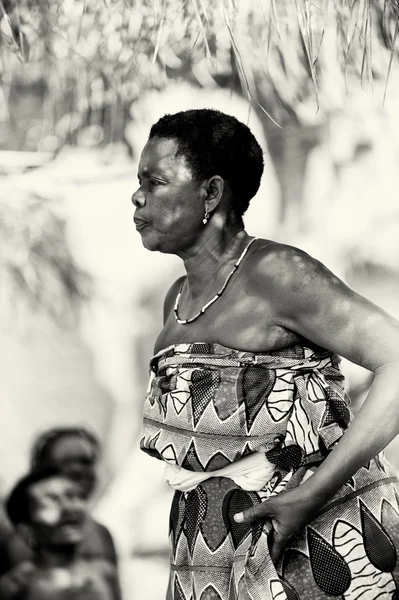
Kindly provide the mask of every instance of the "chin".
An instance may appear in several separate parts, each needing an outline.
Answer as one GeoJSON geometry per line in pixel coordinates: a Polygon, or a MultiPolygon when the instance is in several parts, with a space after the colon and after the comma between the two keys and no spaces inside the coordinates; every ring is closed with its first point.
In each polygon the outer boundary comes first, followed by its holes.
{"type": "Polygon", "coordinates": [[[65,527],[64,525],[63,531],[58,533],[58,534],[54,540],[54,545],[61,546],[75,545],[79,544],[83,541],[84,537],[82,528],[70,527],[72,526],[65,527]]]}
{"type": "Polygon", "coordinates": [[[142,239],[142,244],[145,249],[152,252],[161,251],[162,251],[159,247],[159,245],[155,243],[151,243],[147,241],[142,239]]]}
{"type": "Polygon", "coordinates": [[[173,253],[165,249],[165,244],[164,244],[158,239],[152,236],[151,235],[147,236],[142,235],[142,243],[144,248],[149,251],[154,252],[173,253]]]}
{"type": "Polygon", "coordinates": [[[151,235],[151,232],[146,232],[145,228],[140,234],[142,244],[144,248],[150,251],[157,251],[158,249],[158,241],[154,235],[151,235]]]}
{"type": "Polygon", "coordinates": [[[158,252],[168,254],[178,254],[181,249],[182,244],[180,238],[178,239],[166,236],[166,234],[164,238],[153,231],[148,231],[144,230],[141,234],[142,243],[144,247],[148,250],[152,252],[158,252]]]}

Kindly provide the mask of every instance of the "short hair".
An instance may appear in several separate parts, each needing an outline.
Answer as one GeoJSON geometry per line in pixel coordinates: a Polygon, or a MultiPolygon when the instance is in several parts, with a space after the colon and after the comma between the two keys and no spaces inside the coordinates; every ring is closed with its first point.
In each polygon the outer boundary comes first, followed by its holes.
{"type": "Polygon", "coordinates": [[[19,524],[25,524],[30,522],[31,518],[31,507],[30,503],[29,490],[31,486],[39,482],[55,477],[61,477],[69,479],[61,470],[55,467],[48,467],[46,468],[33,470],[19,480],[10,493],[6,501],[5,506],[6,513],[11,523],[15,526],[19,524]]]}
{"type": "Polygon", "coordinates": [[[167,138],[176,140],[178,147],[177,156],[184,156],[196,178],[206,179],[216,175],[223,177],[230,189],[232,196],[230,222],[243,224],[242,217],[259,188],[264,166],[262,149],[249,127],[232,116],[215,109],[193,109],[170,114],[166,114],[151,127],[149,138],[167,138]]]}
{"type": "Polygon", "coordinates": [[[100,443],[95,434],[84,427],[57,427],[42,432],[36,439],[31,450],[31,458],[30,462],[32,471],[48,464],[49,464],[49,455],[51,452],[53,446],[60,440],[66,437],[75,436],[80,437],[91,444],[97,459],[100,453],[100,443]]]}

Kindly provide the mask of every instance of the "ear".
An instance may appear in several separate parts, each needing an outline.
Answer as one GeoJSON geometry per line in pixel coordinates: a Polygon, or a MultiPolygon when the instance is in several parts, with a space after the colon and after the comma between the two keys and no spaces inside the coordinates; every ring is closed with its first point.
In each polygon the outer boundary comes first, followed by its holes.
{"type": "Polygon", "coordinates": [[[203,187],[205,194],[205,208],[208,213],[212,213],[217,207],[222,200],[225,189],[225,181],[221,176],[215,175],[210,178],[204,182],[203,187]]]}

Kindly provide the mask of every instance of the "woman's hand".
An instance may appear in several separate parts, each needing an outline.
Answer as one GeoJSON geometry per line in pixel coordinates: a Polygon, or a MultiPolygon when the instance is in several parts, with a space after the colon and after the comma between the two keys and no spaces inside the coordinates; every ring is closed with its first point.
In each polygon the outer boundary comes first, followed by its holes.
{"type": "Polygon", "coordinates": [[[316,503],[306,490],[305,486],[301,486],[290,490],[282,492],[241,513],[237,513],[234,517],[236,522],[245,523],[251,523],[261,520],[268,520],[273,528],[268,537],[270,555],[275,566],[282,556],[283,552],[286,547],[305,527],[316,515],[321,508],[318,502],[316,503]]]}

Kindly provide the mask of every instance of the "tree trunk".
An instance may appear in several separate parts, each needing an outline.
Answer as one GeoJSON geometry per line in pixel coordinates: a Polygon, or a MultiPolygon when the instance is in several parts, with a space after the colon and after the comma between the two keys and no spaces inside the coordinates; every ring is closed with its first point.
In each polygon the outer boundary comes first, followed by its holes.
{"type": "MultiPolygon", "coordinates": [[[[281,191],[279,218],[280,228],[284,234],[301,233],[306,229],[307,220],[306,207],[303,196],[304,185],[307,165],[310,154],[314,147],[320,143],[322,134],[322,129],[320,125],[305,125],[300,123],[295,114],[280,106],[276,119],[281,127],[276,126],[268,116],[258,107],[257,112],[263,126],[271,159],[275,168],[281,191]]],[[[278,100],[272,99],[272,93],[268,93],[267,89],[264,83],[258,88],[258,102],[275,118],[278,100]]]]}

